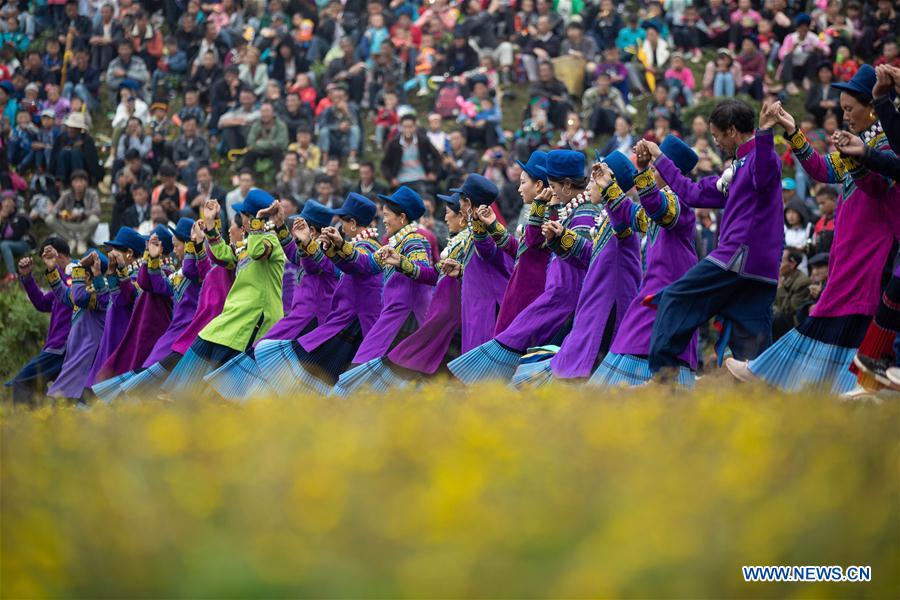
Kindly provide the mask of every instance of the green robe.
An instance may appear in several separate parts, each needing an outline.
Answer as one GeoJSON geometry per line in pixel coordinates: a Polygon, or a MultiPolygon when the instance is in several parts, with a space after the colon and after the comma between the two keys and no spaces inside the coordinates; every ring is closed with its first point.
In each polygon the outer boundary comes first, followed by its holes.
{"type": "Polygon", "coordinates": [[[222,313],[211,321],[198,335],[201,339],[244,352],[252,342],[261,338],[283,315],[282,291],[285,254],[276,234],[261,227],[250,230],[246,245],[239,255],[235,255],[234,250],[219,237],[209,244],[213,257],[229,266],[236,266],[236,278],[226,299],[222,313]]]}

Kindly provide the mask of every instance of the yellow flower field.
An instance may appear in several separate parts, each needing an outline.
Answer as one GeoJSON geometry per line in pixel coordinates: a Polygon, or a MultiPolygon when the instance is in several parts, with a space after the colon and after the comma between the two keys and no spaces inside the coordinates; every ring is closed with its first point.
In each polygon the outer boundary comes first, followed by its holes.
{"type": "Polygon", "coordinates": [[[3,409],[0,490],[0,594],[7,598],[58,597],[96,598],[369,597],[900,597],[900,402],[846,404],[827,396],[779,395],[766,388],[738,387],[706,379],[690,394],[655,388],[606,392],[560,385],[517,393],[496,385],[470,389],[435,384],[417,393],[335,399],[257,400],[246,405],[150,402],[89,408],[3,409]],[[872,583],[744,583],[741,565],[872,565],[872,583]]]}

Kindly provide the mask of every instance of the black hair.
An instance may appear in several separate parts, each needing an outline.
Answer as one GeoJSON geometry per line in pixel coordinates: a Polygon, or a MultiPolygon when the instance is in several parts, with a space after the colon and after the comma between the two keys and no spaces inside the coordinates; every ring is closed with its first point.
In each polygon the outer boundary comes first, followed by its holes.
{"type": "Polygon", "coordinates": [[[240,176],[246,174],[253,176],[254,176],[254,173],[252,169],[245,167],[241,168],[238,174],[240,178],[240,176]]]}
{"type": "Polygon", "coordinates": [[[755,127],[755,115],[753,109],[746,103],[739,100],[729,99],[723,101],[716,106],[710,115],[709,120],[710,124],[714,125],[721,130],[725,130],[733,126],[738,131],[742,133],[749,133],[754,131],[755,127]]]}
{"type": "Polygon", "coordinates": [[[392,201],[386,200],[383,206],[388,209],[392,212],[398,215],[406,215],[409,222],[413,222],[412,221],[400,205],[392,201]]]}
{"type": "Polygon", "coordinates": [[[865,93],[848,90],[844,89],[842,92],[852,97],[859,103],[864,106],[872,106],[874,101],[870,93],[865,93]]]}
{"type": "Polygon", "coordinates": [[[587,188],[589,183],[589,179],[586,175],[578,178],[563,177],[559,178],[548,176],[548,180],[564,185],[568,184],[578,189],[583,190],[587,188]]]}
{"type": "Polygon", "coordinates": [[[89,177],[87,172],[82,169],[76,169],[71,173],[70,178],[70,182],[76,179],[80,178],[89,181],[89,177]]]}
{"type": "Polygon", "coordinates": [[[367,167],[373,170],[374,171],[375,170],[374,163],[370,161],[362,161],[359,166],[362,167],[367,167]]]}
{"type": "Polygon", "coordinates": [[[829,196],[832,200],[836,199],[837,195],[836,191],[832,188],[827,186],[822,186],[819,190],[815,192],[814,196],[817,197],[823,195],[829,196]]]}
{"type": "Polygon", "coordinates": [[[796,265],[800,265],[803,259],[801,253],[794,250],[788,250],[788,259],[796,265]]]}
{"type": "Polygon", "coordinates": [[[69,244],[63,239],[55,235],[51,235],[43,241],[40,247],[40,252],[42,253],[44,249],[49,246],[52,247],[60,254],[71,256],[71,252],[69,244]]]}
{"type": "Polygon", "coordinates": [[[410,113],[405,113],[400,119],[401,123],[406,120],[411,120],[416,121],[416,117],[414,114],[410,113]]]}

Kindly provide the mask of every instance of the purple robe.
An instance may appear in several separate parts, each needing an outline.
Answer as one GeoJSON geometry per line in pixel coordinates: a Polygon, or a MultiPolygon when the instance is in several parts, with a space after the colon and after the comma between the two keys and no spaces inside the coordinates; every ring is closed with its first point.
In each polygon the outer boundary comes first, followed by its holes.
{"type": "Polygon", "coordinates": [[[430,245],[425,237],[416,231],[409,231],[397,245],[397,249],[403,260],[399,268],[381,265],[374,255],[369,255],[370,270],[374,272],[383,268],[385,282],[382,297],[382,309],[377,320],[364,338],[351,362],[355,365],[365,363],[375,358],[383,357],[390,349],[409,317],[413,315],[419,324],[423,322],[434,285],[438,277],[437,272],[432,264],[430,245]]]}
{"type": "MultiPolygon", "coordinates": [[[[315,318],[316,325],[324,323],[331,310],[333,296],[340,280],[340,275],[333,262],[327,258],[317,243],[308,247],[312,253],[299,249],[293,239],[283,247],[288,260],[285,271],[287,272],[287,265],[299,265],[300,280],[293,286],[293,302],[283,318],[270,329],[262,339],[289,340],[297,338],[315,318]]],[[[299,273],[293,268],[294,278],[299,273]]]]}
{"type": "MultiPolygon", "coordinates": [[[[33,277],[29,276],[20,277],[21,284],[26,294],[36,310],[51,314],[48,331],[42,351],[55,354],[62,354],[66,347],[67,340],[72,324],[73,308],[59,299],[53,290],[46,292],[40,289],[33,277]]],[[[64,277],[64,273],[61,268],[57,266],[57,273],[60,277],[64,277]]]]}
{"type": "Polygon", "coordinates": [[[601,357],[604,339],[609,343],[613,338],[629,303],[635,298],[641,277],[640,241],[634,231],[646,229],[637,223],[643,215],[643,211],[638,215],[632,202],[614,185],[615,195],[609,195],[611,185],[604,193],[609,217],[601,222],[593,239],[584,238],[568,231],[553,242],[553,247],[563,261],[588,266],[579,298],[572,329],[550,362],[554,377],[565,379],[589,377],[601,357]]]}
{"type": "Polygon", "coordinates": [[[136,277],[136,270],[132,273],[130,269],[120,269],[117,274],[105,276],[105,285],[98,294],[98,302],[100,306],[106,309],[104,330],[88,379],[89,386],[99,381],[97,375],[103,365],[107,360],[112,352],[121,342],[129,323],[132,314],[135,301],[141,291],[134,285],[133,277],[136,277]]]}
{"type": "MultiPolygon", "coordinates": [[[[509,327],[495,337],[496,341],[506,347],[523,354],[528,348],[546,343],[563,325],[576,308],[587,265],[561,260],[554,256],[550,261],[546,277],[546,283],[544,291],[510,323],[509,327]]],[[[579,206],[566,221],[566,227],[581,236],[589,237],[598,213],[598,208],[589,202],[579,206]]],[[[543,216],[546,205],[537,201],[533,210],[539,218],[543,216]]],[[[529,221],[528,227],[541,227],[529,221]]]]}
{"type": "MultiPolygon", "coordinates": [[[[288,315],[291,311],[294,301],[294,295],[298,286],[299,266],[289,260],[285,264],[283,275],[282,290],[282,295],[283,311],[284,315],[288,315]]],[[[275,339],[282,339],[280,338],[272,338],[275,339]]]]}
{"type": "Polygon", "coordinates": [[[221,313],[226,298],[234,280],[234,270],[211,262],[205,243],[198,248],[194,248],[194,265],[202,282],[197,307],[193,318],[171,346],[172,351],[183,355],[194,341],[201,330],[213,319],[221,313]]]}
{"type": "Polygon", "coordinates": [[[344,274],[336,288],[332,301],[332,309],[324,321],[312,331],[300,337],[297,341],[304,350],[311,352],[341,332],[355,320],[359,320],[363,335],[367,334],[377,319],[381,310],[382,276],[380,272],[372,272],[370,265],[370,256],[380,248],[377,242],[371,239],[364,239],[351,243],[345,243],[341,251],[330,250],[327,254],[344,274]]]}
{"type": "Polygon", "coordinates": [[[151,277],[151,271],[161,271],[161,259],[147,258],[142,264],[138,273],[137,283],[143,291],[138,297],[122,342],[113,352],[97,373],[98,382],[140,367],[149,355],[156,342],[169,325],[172,317],[172,300],[164,277],[151,277]]]}
{"type": "MultiPolygon", "coordinates": [[[[49,396],[73,399],[81,398],[88,383],[87,379],[103,332],[105,311],[99,307],[96,293],[87,289],[85,279],[86,275],[84,267],[76,266],[73,270],[71,288],[66,284],[55,269],[47,274],[53,291],[59,301],[74,310],[72,317],[72,324],[66,346],[65,358],[59,375],[47,391],[49,396]]],[[[95,285],[103,286],[100,276],[95,280],[95,285]]]]}
{"type": "Polygon", "coordinates": [[[536,299],[543,291],[545,286],[547,270],[551,255],[540,229],[544,217],[535,216],[533,209],[529,214],[528,225],[536,225],[526,227],[523,235],[514,248],[516,255],[516,261],[501,303],[494,330],[495,336],[505,330],[517,315],[536,299]]]}
{"type": "Polygon", "coordinates": [[[170,276],[162,271],[150,271],[150,276],[157,285],[156,289],[167,289],[174,302],[171,321],[168,327],[156,342],[142,366],[144,368],[162,360],[173,352],[172,346],[194,318],[198,305],[202,281],[194,253],[190,253],[186,251],[181,270],[170,276]]]}
{"type": "MultiPolygon", "coordinates": [[[[655,294],[678,279],[698,262],[693,242],[695,233],[695,216],[693,211],[679,200],[675,193],[668,189],[660,191],[651,173],[646,171],[637,177],[641,205],[651,222],[648,228],[646,254],[646,273],[636,296],[629,306],[610,349],[611,353],[644,356],[649,354],[650,342],[656,309],[643,303],[644,299],[655,294]]],[[[697,331],[679,357],[693,370],[697,369],[697,331]]]]}
{"type": "Polygon", "coordinates": [[[474,237],[474,254],[466,265],[462,286],[462,353],[487,342],[492,338],[496,323],[496,316],[508,283],[513,266],[513,258],[507,248],[515,245],[515,240],[502,225],[495,221],[489,231],[478,223],[473,223],[474,237]]]}

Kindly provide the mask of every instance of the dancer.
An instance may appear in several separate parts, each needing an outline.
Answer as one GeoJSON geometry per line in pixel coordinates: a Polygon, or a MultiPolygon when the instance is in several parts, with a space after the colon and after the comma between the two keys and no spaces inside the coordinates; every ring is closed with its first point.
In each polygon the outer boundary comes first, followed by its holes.
{"type": "Polygon", "coordinates": [[[647,218],[643,209],[633,203],[625,194],[634,187],[636,170],[628,157],[616,150],[592,167],[591,203],[603,205],[606,214],[599,218],[592,238],[581,237],[551,220],[543,225],[543,232],[551,249],[561,260],[584,265],[587,269],[576,309],[572,330],[552,357],[520,364],[513,378],[513,384],[541,385],[553,378],[568,380],[586,379],[606,355],[627,307],[637,293],[641,278],[641,263],[639,234],[648,231],[647,218]]]}
{"type": "MultiPolygon", "coordinates": [[[[5,385],[12,388],[12,399],[15,404],[32,404],[35,389],[43,389],[44,382],[53,381],[60,372],[64,361],[67,341],[72,322],[72,307],[65,304],[52,291],[46,292],[39,288],[32,275],[34,260],[30,257],[23,257],[18,264],[19,280],[32,305],[40,312],[50,313],[50,321],[44,345],[38,355],[33,358],[5,385]]],[[[54,248],[57,254],[56,269],[60,278],[67,277],[65,270],[71,261],[69,245],[62,239],[54,236],[47,239],[41,247],[41,251],[48,246],[54,248]]]]}
{"type": "Polygon", "coordinates": [[[470,219],[474,245],[474,255],[470,257],[466,266],[466,275],[462,283],[462,353],[492,339],[499,307],[503,297],[514,263],[511,253],[515,241],[498,221],[491,207],[499,195],[499,191],[495,184],[480,174],[474,173],[468,175],[462,187],[449,191],[459,194],[460,210],[470,219]],[[503,250],[503,246],[509,246],[511,250],[503,250]]]}
{"type": "Polygon", "coordinates": [[[535,227],[520,226],[522,232],[517,239],[505,230],[492,232],[491,237],[499,247],[508,252],[514,252],[515,263],[501,302],[494,331],[495,336],[505,330],[516,316],[539,296],[544,291],[547,269],[551,255],[541,231],[543,216],[536,215],[534,201],[541,192],[549,187],[546,170],[547,153],[542,151],[534,151],[526,163],[516,161],[522,170],[518,190],[524,204],[530,206],[528,222],[535,227]]]}
{"type": "Polygon", "coordinates": [[[105,255],[91,248],[72,269],[70,286],[60,274],[59,255],[53,246],[47,245],[43,250],[42,259],[46,268],[46,276],[58,300],[72,309],[72,324],[66,345],[65,358],[59,374],[48,390],[48,396],[82,402],[90,366],[93,362],[102,333],[104,322],[104,310],[99,306],[94,286],[102,286],[101,273],[108,267],[105,255]]]}
{"type": "Polygon", "coordinates": [[[424,323],[411,335],[402,341],[385,357],[373,359],[344,373],[335,387],[334,394],[345,395],[366,387],[376,391],[385,391],[404,387],[415,381],[435,375],[445,365],[446,361],[459,355],[462,330],[464,326],[460,302],[462,294],[462,277],[474,253],[472,230],[468,225],[469,216],[461,209],[459,193],[450,196],[438,195],[446,207],[445,220],[452,236],[447,245],[441,253],[440,274],[424,323]]]}
{"type": "MultiPolygon", "coordinates": [[[[510,380],[514,374],[521,357],[530,347],[551,342],[556,334],[563,337],[566,324],[575,311],[587,264],[577,264],[554,257],[549,263],[545,288],[541,295],[516,317],[505,330],[489,341],[471,350],[448,364],[453,375],[468,385],[486,379],[510,380]]],[[[584,175],[585,158],[582,153],[569,150],[555,150],[548,153],[546,169],[550,187],[535,198],[528,227],[539,228],[549,212],[550,220],[557,220],[577,235],[589,237],[599,211],[585,191],[589,179],[584,175]]]]}
{"type": "Polygon", "coordinates": [[[101,286],[96,289],[99,306],[105,309],[105,320],[103,334],[88,379],[89,387],[100,380],[96,377],[114,349],[119,346],[125,334],[140,290],[136,283],[139,260],[145,252],[147,239],[132,228],[123,226],[118,231],[114,239],[103,244],[107,249],[108,267],[101,286]]]}
{"type": "Polygon", "coordinates": [[[171,394],[187,395],[198,392],[204,377],[238,354],[247,350],[257,338],[265,334],[283,315],[281,291],[285,258],[281,242],[290,235],[284,226],[280,208],[271,195],[259,188],[252,188],[242,202],[236,203],[232,208],[241,215],[242,228],[247,234],[247,244],[238,253],[224,242],[214,224],[215,217],[221,213],[217,200],[207,200],[204,212],[209,248],[216,259],[234,268],[236,275],[221,314],[208,323],[200,332],[197,339],[174,368],[164,384],[164,389],[171,394]],[[271,216],[279,222],[277,233],[269,229],[266,219],[271,216]]]}
{"type": "Polygon", "coordinates": [[[772,128],[776,122],[776,116],[764,107],[759,118],[759,127],[754,134],[754,113],[746,103],[727,99],[716,106],[710,116],[710,128],[718,147],[735,158],[722,177],[708,176],[695,183],[683,175],[678,167],[654,145],[644,146],[651,152],[653,167],[686,207],[723,209],[718,247],[680,278],[657,293],[651,301],[659,306],[651,337],[648,362],[650,372],[665,380],[678,378],[683,355],[697,328],[715,315],[726,322],[721,346],[728,345],[736,358],[753,358],[770,344],[772,329],[772,311],[783,244],[783,206],[781,190],[781,165],[775,150],[772,128]]]}
{"type": "MultiPolygon", "coordinates": [[[[326,258],[321,248],[317,245],[311,247],[311,243],[334,218],[334,211],[311,199],[306,202],[301,214],[293,221],[291,238],[284,248],[289,263],[298,265],[303,273],[301,279],[294,287],[291,312],[274,325],[255,346],[265,340],[292,340],[310,331],[318,324],[323,323],[330,309],[332,296],[339,280],[339,273],[332,262],[326,258]]],[[[266,393],[269,388],[260,378],[252,350],[234,357],[206,378],[206,382],[223,398],[239,402],[256,394],[266,393]]]]}
{"type": "MultiPolygon", "coordinates": [[[[784,336],[763,354],[751,361],[729,360],[726,366],[735,377],[744,381],[759,378],[786,391],[796,390],[811,384],[840,394],[852,390],[857,380],[849,370],[853,358],[878,307],[881,296],[881,276],[888,262],[897,232],[893,230],[894,215],[900,206],[891,181],[867,169],[851,157],[837,153],[821,156],[813,150],[791,116],[778,103],[770,111],[784,128],[793,152],[811,178],[822,182],[842,184],[842,193],[836,210],[834,238],[830,252],[828,284],[805,322],[784,336]]],[[[840,101],[848,127],[869,146],[882,152],[890,149],[874,110],[871,92],[876,80],[874,68],[864,64],[849,82],[832,84],[841,90],[840,101]]]]}
{"type": "MultiPolygon", "coordinates": [[[[693,210],[686,206],[658,174],[649,165],[652,159],[651,142],[645,140],[638,143],[635,149],[639,172],[635,179],[641,206],[650,220],[646,241],[646,270],[639,290],[627,309],[608,353],[590,379],[589,383],[602,386],[621,385],[639,385],[649,380],[651,375],[647,359],[656,309],[644,301],[681,277],[698,262],[693,242],[695,234],[695,218],[693,210]]],[[[661,154],[669,158],[683,176],[687,177],[698,163],[698,156],[688,145],[673,135],[668,135],[659,147],[661,154]]],[[[697,364],[697,330],[678,358],[680,362],[676,379],[679,385],[689,387],[693,386],[697,364]]]]}
{"type": "Polygon", "coordinates": [[[307,253],[313,255],[323,248],[326,256],[344,274],[334,293],[329,315],[315,329],[295,340],[264,340],[259,343],[254,352],[258,373],[272,391],[284,398],[313,386],[324,394],[328,393],[357,351],[364,335],[371,331],[382,309],[382,273],[370,267],[380,247],[376,239],[377,230],[371,226],[377,211],[374,203],[361,194],[351,193],[334,213],[341,219],[341,228],[325,228],[318,238],[311,240],[306,249],[307,253]],[[336,235],[339,243],[331,244],[336,235]]]}
{"type": "Polygon", "coordinates": [[[121,343],[112,352],[97,374],[98,383],[91,386],[95,395],[107,402],[113,401],[118,394],[119,384],[132,375],[134,370],[140,367],[171,322],[172,314],[172,297],[167,292],[165,281],[174,271],[170,257],[174,251],[173,234],[166,225],[156,225],[147,243],[147,250],[138,273],[137,283],[142,290],[135,303],[131,318],[121,343]]]}

